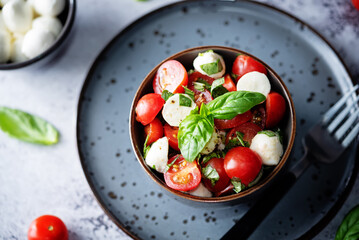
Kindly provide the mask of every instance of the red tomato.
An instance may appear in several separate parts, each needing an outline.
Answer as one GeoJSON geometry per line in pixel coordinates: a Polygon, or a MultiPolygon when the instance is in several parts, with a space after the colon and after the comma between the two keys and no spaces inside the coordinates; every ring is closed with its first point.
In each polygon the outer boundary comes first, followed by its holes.
{"type": "Polygon", "coordinates": [[[200,73],[201,72],[196,71],[192,73],[188,76],[189,80],[188,82],[190,87],[193,83],[194,82],[198,81],[198,79],[202,79],[204,80],[211,85],[212,85],[212,84],[215,79],[208,76],[200,73]]]}
{"type": "Polygon", "coordinates": [[[28,231],[28,240],[68,240],[68,231],[65,225],[62,220],[55,216],[49,215],[43,215],[34,220],[31,224],[28,231]]]}
{"type": "Polygon", "coordinates": [[[228,185],[230,181],[230,179],[227,175],[224,168],[224,159],[222,158],[212,158],[212,159],[208,161],[205,165],[206,168],[209,165],[216,170],[219,175],[219,180],[214,184],[216,185],[212,185],[211,180],[207,178],[203,178],[204,185],[212,192],[219,192],[225,189],[228,185]]]}
{"type": "Polygon", "coordinates": [[[254,123],[263,129],[265,128],[266,116],[266,112],[264,106],[264,104],[260,104],[251,109],[253,116],[252,122],[254,123]]]}
{"type": "Polygon", "coordinates": [[[214,120],[215,125],[217,129],[227,129],[235,127],[240,125],[251,120],[253,116],[252,112],[251,111],[247,111],[246,113],[240,114],[229,120],[215,119],[214,120]]]}
{"type": "Polygon", "coordinates": [[[218,192],[215,193],[215,195],[216,197],[221,196],[228,195],[234,193],[233,188],[234,190],[234,185],[233,187],[232,183],[229,183],[222,191],[218,192]]]}
{"type": "Polygon", "coordinates": [[[173,127],[166,123],[164,126],[164,133],[167,138],[169,142],[169,144],[174,150],[179,151],[180,151],[179,147],[178,146],[178,137],[177,139],[178,131],[179,127],[173,127]]]}
{"type": "Polygon", "coordinates": [[[248,148],[244,147],[236,147],[229,150],[225,157],[224,162],[224,167],[227,174],[230,178],[237,178],[246,186],[256,178],[260,171],[262,167],[262,161],[258,154],[248,148]]]}
{"type": "Polygon", "coordinates": [[[352,2],[354,6],[358,11],[359,9],[359,0],[352,0],[352,2]]]}
{"type": "Polygon", "coordinates": [[[236,89],[237,91],[236,86],[232,80],[231,76],[229,75],[231,74],[226,74],[224,78],[225,82],[224,81],[223,87],[225,87],[229,92],[234,91],[236,91],[236,89]]]}
{"type": "Polygon", "coordinates": [[[182,155],[177,155],[168,160],[168,164],[172,163],[177,156],[180,156],[176,161],[164,175],[165,182],[170,188],[181,191],[188,191],[193,189],[197,187],[201,181],[201,173],[197,165],[196,161],[191,162],[193,163],[188,162],[184,159],[182,155]]]}
{"type": "Polygon", "coordinates": [[[195,101],[196,105],[200,108],[203,102],[204,103],[208,103],[213,100],[213,98],[211,94],[208,90],[200,91],[194,88],[193,82],[197,81],[200,78],[204,80],[210,84],[212,84],[214,80],[215,79],[197,72],[193,72],[189,77],[188,88],[194,92],[195,101]]]}
{"type": "Polygon", "coordinates": [[[232,67],[232,73],[236,75],[237,76],[236,81],[241,78],[244,74],[254,71],[260,72],[266,74],[267,74],[267,71],[265,67],[259,62],[255,60],[251,57],[246,55],[239,55],[235,60],[232,67]]]}
{"type": "Polygon", "coordinates": [[[247,122],[230,130],[226,137],[226,144],[228,144],[229,140],[233,139],[237,137],[236,133],[237,131],[243,133],[243,140],[249,142],[250,145],[251,141],[257,133],[257,132],[262,130],[259,126],[251,122],[247,122]]]}
{"type": "Polygon", "coordinates": [[[144,130],[147,138],[148,135],[147,146],[156,141],[163,136],[163,126],[161,122],[158,118],[155,118],[154,120],[147,125],[146,125],[144,130]]]}
{"type": "Polygon", "coordinates": [[[175,60],[169,60],[162,64],[159,68],[154,78],[153,82],[153,86],[154,92],[158,94],[162,94],[163,90],[167,90],[172,93],[183,93],[185,89],[181,86],[187,86],[188,80],[188,75],[186,70],[183,65],[179,62],[175,60]]]}
{"type": "Polygon", "coordinates": [[[135,110],[136,114],[136,120],[144,125],[146,125],[153,121],[162,108],[165,102],[165,101],[161,96],[161,95],[153,93],[149,93],[141,97],[141,98],[138,102],[135,110]]]}
{"type": "Polygon", "coordinates": [[[272,92],[268,94],[266,101],[266,128],[271,128],[276,126],[284,116],[286,109],[286,104],[285,100],[280,94],[275,92],[272,92]]]}

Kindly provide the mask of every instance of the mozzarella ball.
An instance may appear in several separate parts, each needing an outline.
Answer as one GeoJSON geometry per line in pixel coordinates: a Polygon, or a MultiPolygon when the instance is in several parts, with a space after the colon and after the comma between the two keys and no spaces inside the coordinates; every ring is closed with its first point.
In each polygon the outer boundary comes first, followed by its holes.
{"type": "Polygon", "coordinates": [[[31,7],[28,3],[23,0],[11,0],[4,6],[2,10],[3,14],[3,19],[6,26],[10,31],[15,32],[25,32],[31,28],[31,25],[33,17],[33,12],[31,7]]]}
{"type": "Polygon", "coordinates": [[[32,24],[32,28],[35,29],[41,29],[49,31],[56,37],[59,35],[62,29],[62,24],[59,19],[49,16],[42,16],[35,19],[34,20],[32,24]]]}
{"type": "Polygon", "coordinates": [[[159,139],[151,145],[151,147],[148,152],[145,161],[148,166],[154,169],[159,172],[164,173],[166,169],[168,160],[168,157],[169,145],[167,137],[164,137],[159,139]]]}
{"type": "Polygon", "coordinates": [[[223,57],[216,53],[211,50],[210,50],[203,53],[199,53],[199,55],[195,58],[193,63],[195,70],[205,75],[207,75],[215,79],[220,78],[224,75],[226,70],[225,63],[223,59],[223,57]]]}
{"type": "Polygon", "coordinates": [[[261,93],[265,96],[267,97],[271,89],[271,86],[268,78],[265,74],[255,71],[247,73],[240,78],[237,83],[237,91],[242,91],[240,90],[246,91],[257,92],[261,93]]]}
{"type": "Polygon", "coordinates": [[[164,105],[162,112],[163,117],[164,119],[169,125],[178,127],[183,120],[190,114],[190,112],[196,108],[196,104],[193,101],[187,94],[182,94],[186,97],[191,100],[191,105],[190,107],[184,106],[180,106],[180,94],[175,94],[169,98],[168,99],[164,105]]]}
{"type": "Polygon", "coordinates": [[[65,0],[33,0],[32,3],[35,10],[38,14],[46,16],[51,16],[55,17],[61,13],[64,10],[65,6],[65,0]]]}
{"type": "Polygon", "coordinates": [[[267,131],[273,133],[268,135],[264,133],[259,132],[252,140],[252,142],[250,146],[250,149],[256,152],[261,157],[262,161],[263,164],[266,165],[273,166],[278,164],[283,153],[283,147],[278,136],[278,135],[271,131],[267,130],[267,131]]]}
{"type": "Polygon", "coordinates": [[[0,0],[0,6],[3,6],[11,0],[0,0]]]}
{"type": "Polygon", "coordinates": [[[200,153],[201,154],[208,154],[214,151],[216,147],[222,143],[222,139],[220,135],[217,132],[215,128],[214,131],[210,139],[200,153]]]}
{"type": "Polygon", "coordinates": [[[24,38],[22,47],[22,51],[26,57],[31,58],[33,58],[39,55],[48,49],[55,41],[55,36],[50,32],[45,30],[37,29],[31,29],[31,30],[27,32],[24,38]]]}
{"type": "Polygon", "coordinates": [[[9,60],[12,46],[11,40],[11,36],[9,32],[5,30],[0,30],[0,63],[5,63],[9,60]]]}
{"type": "Polygon", "coordinates": [[[7,30],[7,28],[3,19],[3,15],[1,11],[0,14],[0,30],[7,30]]]}
{"type": "Polygon", "coordinates": [[[189,194],[200,197],[212,197],[212,193],[202,184],[202,181],[196,188],[190,191],[188,191],[189,194]]]}
{"type": "Polygon", "coordinates": [[[22,62],[28,60],[28,57],[25,56],[22,51],[23,36],[17,36],[13,42],[12,51],[11,50],[10,60],[15,63],[22,62]]]}

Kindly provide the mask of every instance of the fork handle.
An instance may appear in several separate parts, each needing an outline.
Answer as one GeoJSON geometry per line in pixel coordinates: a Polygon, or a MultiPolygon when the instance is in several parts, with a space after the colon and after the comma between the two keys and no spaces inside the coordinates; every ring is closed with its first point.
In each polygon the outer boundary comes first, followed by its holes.
{"type": "Polygon", "coordinates": [[[248,239],[249,237],[265,218],[288,191],[294,184],[296,180],[296,176],[291,171],[286,172],[280,177],[278,179],[279,182],[271,185],[263,194],[260,198],[238,222],[220,239],[225,240],[238,239],[236,240],[248,239]]]}

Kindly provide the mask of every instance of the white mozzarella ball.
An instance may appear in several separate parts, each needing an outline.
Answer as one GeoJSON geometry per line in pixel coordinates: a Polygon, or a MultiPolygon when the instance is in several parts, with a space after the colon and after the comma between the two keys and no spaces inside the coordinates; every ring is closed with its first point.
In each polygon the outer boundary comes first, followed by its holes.
{"type": "Polygon", "coordinates": [[[215,128],[214,131],[210,139],[200,153],[201,154],[208,154],[214,151],[216,147],[220,145],[222,143],[222,139],[220,135],[217,132],[215,128]]]}
{"type": "Polygon", "coordinates": [[[11,61],[15,63],[22,62],[28,60],[28,58],[23,54],[22,50],[23,36],[17,36],[14,41],[13,44],[11,53],[10,58],[11,61]]]}
{"type": "Polygon", "coordinates": [[[23,0],[12,0],[5,4],[5,5],[2,10],[3,12],[3,19],[6,26],[10,31],[15,32],[24,32],[28,31],[31,27],[31,25],[33,17],[33,12],[31,7],[28,3],[23,0]]]}
{"type": "Polygon", "coordinates": [[[35,10],[38,14],[46,16],[51,16],[55,17],[61,13],[64,10],[65,6],[65,0],[33,0],[32,3],[35,10]]]}
{"type": "Polygon", "coordinates": [[[57,37],[60,33],[62,29],[62,24],[59,19],[55,18],[57,17],[45,16],[41,16],[33,20],[32,27],[34,29],[41,29],[49,31],[54,34],[55,37],[57,37]]]}
{"type": "Polygon", "coordinates": [[[147,154],[145,161],[148,166],[154,169],[159,172],[164,173],[166,169],[168,160],[168,157],[169,145],[167,137],[164,137],[157,140],[157,141],[152,144],[147,154]]]}
{"type": "Polygon", "coordinates": [[[27,32],[24,38],[22,47],[22,51],[26,57],[31,58],[33,58],[39,55],[51,47],[51,46],[55,41],[55,36],[50,32],[45,30],[39,29],[31,29],[31,30],[27,32]]]}
{"type": "Polygon", "coordinates": [[[267,130],[268,132],[273,133],[268,135],[264,133],[259,132],[252,140],[250,147],[250,149],[254,151],[261,157],[262,161],[263,164],[266,165],[273,166],[278,164],[283,153],[283,147],[277,134],[274,134],[274,132],[267,130]],[[273,134],[274,136],[271,135],[273,134]]]}
{"type": "Polygon", "coordinates": [[[268,78],[265,74],[255,71],[247,73],[240,78],[237,83],[237,91],[243,90],[244,91],[258,92],[263,94],[263,95],[267,97],[271,89],[271,86],[268,78]]]}
{"type": "Polygon", "coordinates": [[[12,0],[0,0],[0,6],[3,6],[10,1],[12,0]]]}
{"type": "Polygon", "coordinates": [[[0,63],[5,63],[9,60],[12,47],[11,37],[10,33],[6,30],[0,30],[0,63]]]}
{"type": "Polygon", "coordinates": [[[216,79],[221,77],[225,74],[226,68],[225,63],[223,59],[223,57],[216,53],[211,50],[210,50],[203,53],[201,53],[195,58],[193,63],[195,70],[205,75],[207,75],[211,77],[216,79]],[[213,64],[218,66],[217,71],[210,72],[206,71],[206,67],[204,66],[209,66],[206,64],[213,64]]]}
{"type": "Polygon", "coordinates": [[[212,197],[212,193],[202,184],[202,181],[196,188],[190,191],[188,191],[189,194],[200,197],[212,197]]]}
{"type": "Polygon", "coordinates": [[[162,112],[163,117],[164,119],[169,125],[178,127],[183,120],[190,114],[190,112],[196,108],[196,104],[193,101],[187,94],[182,94],[191,100],[191,105],[190,107],[184,106],[180,106],[180,94],[175,94],[169,98],[168,99],[164,105],[162,112]]]}
{"type": "Polygon", "coordinates": [[[0,30],[8,30],[3,19],[3,15],[1,11],[0,13],[0,30]]]}

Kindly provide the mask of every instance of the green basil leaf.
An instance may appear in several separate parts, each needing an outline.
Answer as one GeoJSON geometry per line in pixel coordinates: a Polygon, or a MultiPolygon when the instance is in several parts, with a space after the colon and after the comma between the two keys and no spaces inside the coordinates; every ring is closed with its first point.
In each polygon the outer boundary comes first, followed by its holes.
{"type": "Polygon", "coordinates": [[[234,187],[233,191],[234,190],[237,194],[238,193],[245,189],[246,187],[245,185],[241,183],[240,179],[236,178],[232,178],[231,181],[231,182],[234,187]]]}
{"type": "Polygon", "coordinates": [[[191,162],[195,159],[205,146],[210,139],[214,130],[214,119],[210,116],[206,117],[192,111],[192,113],[185,118],[179,125],[178,138],[179,147],[183,156],[185,160],[191,162]]]}
{"type": "Polygon", "coordinates": [[[179,154],[170,164],[167,164],[164,172],[165,173],[171,168],[180,156],[179,154]]]}
{"type": "Polygon", "coordinates": [[[229,140],[225,147],[224,151],[227,152],[231,149],[238,146],[242,146],[238,139],[236,138],[234,139],[229,140]]]}
{"type": "Polygon", "coordinates": [[[263,169],[264,171],[263,167],[262,167],[256,178],[251,182],[248,184],[248,187],[251,187],[255,185],[259,182],[263,175],[263,169]]]}
{"type": "Polygon", "coordinates": [[[336,233],[335,240],[354,240],[359,239],[359,205],[357,205],[349,211],[349,212],[345,217],[339,227],[336,233]]]}
{"type": "Polygon", "coordinates": [[[269,137],[275,137],[278,135],[276,133],[270,130],[264,130],[260,131],[256,134],[264,134],[268,136],[269,137]]]}
{"type": "Polygon", "coordinates": [[[224,158],[225,154],[225,153],[221,151],[219,152],[213,152],[208,155],[204,156],[201,163],[203,165],[207,163],[207,162],[213,158],[224,158]]]}
{"type": "Polygon", "coordinates": [[[200,65],[200,68],[208,75],[212,75],[222,71],[223,67],[222,64],[221,64],[219,59],[218,58],[216,62],[214,62],[200,65]]]}
{"type": "Polygon", "coordinates": [[[192,105],[192,100],[186,96],[182,94],[179,94],[179,104],[180,106],[191,107],[192,105]]]}
{"type": "Polygon", "coordinates": [[[192,82],[195,84],[199,83],[202,84],[203,84],[205,89],[210,90],[211,88],[211,84],[210,84],[205,80],[201,78],[198,78],[196,82],[192,82]]]}
{"type": "Polygon", "coordinates": [[[236,134],[238,140],[243,147],[249,147],[250,145],[248,142],[243,140],[243,138],[244,134],[241,132],[237,131],[236,134]]]}
{"type": "Polygon", "coordinates": [[[193,82],[194,88],[195,89],[198,91],[203,91],[201,92],[205,91],[205,84],[198,82],[193,82]]]}
{"type": "Polygon", "coordinates": [[[187,73],[188,76],[195,72],[195,70],[194,69],[190,69],[187,73]]]}
{"type": "Polygon", "coordinates": [[[185,95],[186,93],[189,97],[190,95],[190,98],[194,101],[195,101],[194,92],[185,86],[183,86],[183,87],[185,91],[185,95]]]}
{"type": "Polygon", "coordinates": [[[211,180],[211,183],[213,187],[219,179],[219,175],[217,171],[211,166],[209,165],[204,168],[202,168],[202,176],[210,180],[211,180]]]}
{"type": "Polygon", "coordinates": [[[0,107],[0,129],[2,130],[10,136],[20,140],[29,142],[34,143],[46,145],[50,145],[54,144],[58,142],[59,134],[57,130],[49,123],[42,119],[38,117],[19,110],[5,107],[0,107]]]}
{"type": "Polygon", "coordinates": [[[213,81],[211,88],[211,94],[213,98],[216,98],[228,92],[228,91],[223,85],[225,81],[224,78],[219,78],[221,79],[215,79],[217,80],[213,81]]]}
{"type": "Polygon", "coordinates": [[[249,110],[253,107],[264,101],[267,98],[262,94],[257,92],[239,91],[235,91],[233,92],[229,92],[222,95],[218,97],[212,101],[207,104],[207,106],[214,118],[221,119],[233,119],[236,115],[241,114],[249,110]]]}
{"type": "Polygon", "coordinates": [[[147,135],[147,136],[144,143],[143,152],[144,158],[146,159],[148,152],[149,151],[151,146],[149,145],[148,147],[147,144],[149,137],[149,135],[147,135]]]}
{"type": "Polygon", "coordinates": [[[161,95],[161,96],[166,102],[171,96],[175,95],[167,90],[164,90],[161,95]]]}
{"type": "Polygon", "coordinates": [[[231,77],[236,80],[238,77],[239,76],[233,73],[231,73],[231,77]]]}

